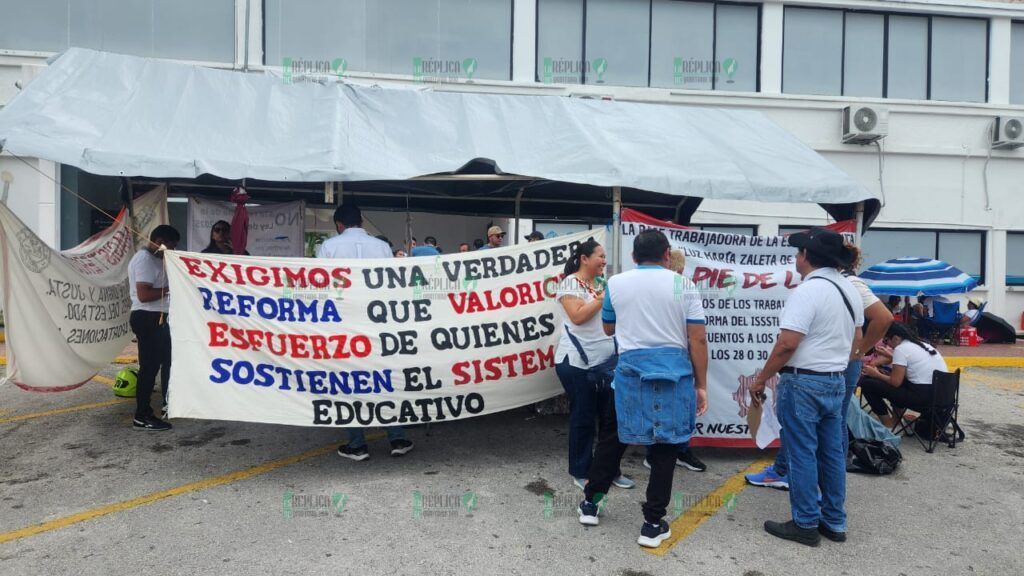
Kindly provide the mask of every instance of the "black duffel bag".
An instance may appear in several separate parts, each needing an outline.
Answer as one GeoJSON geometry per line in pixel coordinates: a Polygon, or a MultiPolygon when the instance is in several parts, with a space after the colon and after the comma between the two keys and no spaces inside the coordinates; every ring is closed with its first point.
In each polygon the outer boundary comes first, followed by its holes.
{"type": "Polygon", "coordinates": [[[855,439],[849,445],[849,451],[852,458],[846,470],[852,472],[879,475],[885,475],[892,474],[898,467],[903,458],[900,450],[888,442],[880,440],[869,440],[855,439]]]}

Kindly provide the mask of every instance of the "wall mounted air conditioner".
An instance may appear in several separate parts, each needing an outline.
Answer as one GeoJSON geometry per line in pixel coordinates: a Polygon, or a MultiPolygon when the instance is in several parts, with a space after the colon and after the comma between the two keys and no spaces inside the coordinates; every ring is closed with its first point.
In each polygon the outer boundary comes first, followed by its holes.
{"type": "Polygon", "coordinates": [[[996,117],[993,134],[992,149],[1000,149],[1009,150],[1024,147],[1024,117],[996,117]]]}
{"type": "Polygon", "coordinates": [[[843,109],[842,143],[865,145],[878,141],[887,135],[888,127],[888,110],[883,108],[864,106],[848,106],[843,109]]]}

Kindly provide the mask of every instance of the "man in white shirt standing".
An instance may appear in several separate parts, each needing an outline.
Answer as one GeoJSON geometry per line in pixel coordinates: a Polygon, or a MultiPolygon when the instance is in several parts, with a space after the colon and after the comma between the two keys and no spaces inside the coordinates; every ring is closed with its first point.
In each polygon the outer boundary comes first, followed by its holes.
{"type": "MultiPolygon", "coordinates": [[[[370,258],[392,258],[391,247],[385,242],[369,235],[362,227],[363,221],[360,209],[352,204],[344,204],[336,209],[334,216],[335,225],[339,234],[325,241],[318,252],[317,258],[365,259],[370,258]]],[[[340,456],[357,461],[361,461],[369,458],[364,428],[348,428],[349,444],[339,446],[337,451],[340,456]]],[[[392,456],[402,456],[413,449],[414,444],[406,438],[403,428],[399,426],[391,426],[385,428],[390,443],[392,456]]]]}
{"type": "Polygon", "coordinates": [[[803,278],[802,284],[792,291],[780,316],[780,333],[770,356],[750,389],[752,400],[759,402],[768,379],[780,373],[776,400],[778,417],[782,427],[782,442],[787,452],[792,520],[785,522],[766,521],[763,528],[772,535],[816,547],[822,535],[838,543],[846,540],[845,487],[845,456],[843,452],[842,407],[845,394],[845,373],[865,317],[858,290],[838,271],[849,265],[852,255],[837,232],[817,227],[809,232],[790,235],[789,243],[797,249],[796,268],[803,278]],[[817,499],[819,485],[821,490],[821,505],[817,499]]]}
{"type": "Polygon", "coordinates": [[[692,281],[669,270],[670,246],[667,237],[659,230],[645,230],[634,239],[633,256],[638,268],[613,276],[607,284],[601,315],[605,335],[616,335],[620,354],[613,380],[616,434],[608,434],[599,439],[584,491],[585,498],[578,507],[580,524],[598,526],[602,500],[618,474],[620,461],[628,444],[647,445],[651,472],[642,509],[644,519],[637,542],[644,547],[657,547],[672,534],[665,517],[671,498],[674,469],[679,445],[689,441],[694,431],[695,419],[707,410],[707,352],[704,310],[700,294],[692,281]]]}
{"type": "Polygon", "coordinates": [[[157,373],[160,372],[164,409],[166,413],[167,395],[171,360],[171,343],[168,322],[169,296],[163,249],[175,249],[180,238],[179,231],[168,225],[160,225],[153,229],[146,247],[138,251],[130,261],[128,274],[131,305],[129,324],[137,339],[139,367],[136,396],[137,405],[133,423],[134,430],[149,431],[164,431],[173,428],[170,424],[155,416],[151,404],[151,399],[157,373]]]}

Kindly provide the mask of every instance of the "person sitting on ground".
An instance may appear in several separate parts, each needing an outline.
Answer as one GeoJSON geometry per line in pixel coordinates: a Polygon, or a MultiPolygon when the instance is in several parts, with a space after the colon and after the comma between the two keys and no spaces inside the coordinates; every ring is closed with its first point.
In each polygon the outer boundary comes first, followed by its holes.
{"type": "MultiPolygon", "coordinates": [[[[202,253],[223,254],[230,255],[235,253],[231,243],[231,225],[227,222],[223,220],[219,220],[211,227],[210,238],[208,246],[201,251],[202,253]]],[[[248,251],[244,251],[243,255],[249,255],[248,251]]]]}
{"type": "Polygon", "coordinates": [[[871,407],[872,411],[885,426],[892,428],[897,422],[897,417],[891,414],[886,402],[888,400],[896,407],[904,408],[908,406],[924,404],[930,401],[933,371],[947,371],[947,366],[942,356],[935,348],[916,337],[905,324],[893,323],[886,334],[885,342],[893,348],[892,371],[888,374],[874,366],[865,366],[862,372],[864,376],[859,383],[863,396],[871,407]]]}
{"type": "Polygon", "coordinates": [[[428,256],[437,256],[441,254],[437,247],[437,241],[435,237],[431,236],[427,236],[424,241],[425,244],[414,246],[409,254],[411,257],[428,256]]]}

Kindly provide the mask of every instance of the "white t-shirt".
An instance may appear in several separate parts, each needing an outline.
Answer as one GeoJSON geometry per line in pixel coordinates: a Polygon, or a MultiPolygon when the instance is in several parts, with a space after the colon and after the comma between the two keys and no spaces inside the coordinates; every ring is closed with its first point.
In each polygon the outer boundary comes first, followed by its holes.
{"type": "MultiPolygon", "coordinates": [[[[938,351],[933,355],[913,342],[903,341],[893,351],[893,359],[892,364],[906,367],[906,379],[912,383],[922,385],[931,385],[933,372],[937,370],[945,372],[947,368],[945,361],[938,351]]],[[[924,345],[930,350],[935,350],[929,344],[924,345]]]]}
{"type": "Polygon", "coordinates": [[[845,276],[858,291],[862,302],[863,309],[865,310],[875,303],[880,301],[862,279],[854,275],[845,276]]]}
{"type": "Polygon", "coordinates": [[[156,289],[167,288],[167,282],[166,273],[163,260],[155,256],[146,249],[141,249],[132,258],[129,265],[129,278],[131,305],[131,311],[139,310],[168,313],[169,307],[169,294],[165,294],[161,299],[148,302],[139,302],[137,287],[137,282],[147,283],[156,289]]]}
{"type": "Polygon", "coordinates": [[[806,276],[801,284],[792,291],[780,316],[780,328],[790,330],[806,335],[787,364],[791,367],[822,372],[840,372],[847,368],[852,347],[855,326],[862,326],[864,322],[863,306],[857,306],[861,301],[861,296],[856,288],[834,268],[819,268],[806,276]],[[853,322],[840,292],[841,288],[853,310],[853,322]],[[835,282],[839,289],[827,280],[814,280],[817,276],[835,282]]]}
{"type": "Polygon", "coordinates": [[[567,355],[571,366],[582,369],[599,365],[613,355],[615,351],[613,339],[605,334],[603,330],[600,311],[582,325],[575,324],[569,319],[561,300],[567,296],[576,297],[589,304],[596,298],[583,287],[574,275],[568,275],[557,287],[556,298],[562,322],[562,330],[554,360],[559,364],[567,355]],[[570,331],[580,344],[589,361],[585,363],[569,336],[570,331]]]}
{"type": "Polygon", "coordinates": [[[324,241],[317,254],[317,258],[351,258],[356,259],[379,258],[393,258],[391,247],[385,242],[369,235],[363,228],[347,228],[341,233],[324,241]]]}
{"type": "Polygon", "coordinates": [[[687,324],[705,324],[705,316],[701,298],[696,286],[690,279],[659,266],[644,265],[612,277],[609,281],[601,314],[603,322],[616,324],[615,332],[620,352],[626,352],[631,350],[670,347],[687,348],[687,324]]]}

